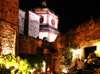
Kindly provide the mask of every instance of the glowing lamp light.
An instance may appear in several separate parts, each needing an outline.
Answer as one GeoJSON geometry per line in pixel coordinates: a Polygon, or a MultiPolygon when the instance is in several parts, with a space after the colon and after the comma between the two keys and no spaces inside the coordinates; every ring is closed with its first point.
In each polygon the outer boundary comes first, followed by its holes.
{"type": "Polygon", "coordinates": [[[95,51],[95,54],[97,54],[97,51],[95,51]]]}
{"type": "Polygon", "coordinates": [[[8,70],[9,68],[9,64],[7,62],[6,67],[8,70]]]}
{"type": "Polygon", "coordinates": [[[67,73],[68,71],[69,70],[63,69],[62,72],[67,73]]]}
{"type": "Polygon", "coordinates": [[[2,48],[3,49],[2,54],[6,55],[11,53],[10,50],[6,50],[2,48]]]}
{"type": "Polygon", "coordinates": [[[75,50],[76,55],[80,54],[79,53],[79,49],[75,50]]]}
{"type": "Polygon", "coordinates": [[[50,68],[48,67],[47,71],[50,71],[50,68]]]}
{"type": "Polygon", "coordinates": [[[11,74],[14,74],[14,71],[16,70],[11,70],[11,74]]]}
{"type": "Polygon", "coordinates": [[[31,72],[32,73],[36,70],[34,69],[29,71],[31,72]]]}
{"type": "Polygon", "coordinates": [[[19,66],[15,63],[14,65],[16,69],[18,67],[19,66]]]}
{"type": "Polygon", "coordinates": [[[3,64],[3,62],[0,56],[0,64],[3,64]]]}
{"type": "Polygon", "coordinates": [[[23,61],[21,61],[20,63],[22,66],[23,62],[23,61]]]}
{"type": "Polygon", "coordinates": [[[99,53],[100,55],[100,42],[96,42],[98,43],[93,44],[97,46],[96,51],[95,52],[96,56],[100,57],[99,53]]]}
{"type": "Polygon", "coordinates": [[[22,74],[26,74],[26,72],[22,72],[22,74]]]}
{"type": "Polygon", "coordinates": [[[43,63],[43,69],[42,67],[43,71],[44,72],[45,72],[45,68],[46,64],[44,60],[43,63]]]}
{"type": "Polygon", "coordinates": [[[84,62],[88,61],[86,60],[85,58],[84,62]]]}
{"type": "Polygon", "coordinates": [[[78,57],[80,56],[78,56],[80,52],[78,48],[77,50],[72,51],[74,52],[73,55],[74,56],[77,58],[78,57]]]}

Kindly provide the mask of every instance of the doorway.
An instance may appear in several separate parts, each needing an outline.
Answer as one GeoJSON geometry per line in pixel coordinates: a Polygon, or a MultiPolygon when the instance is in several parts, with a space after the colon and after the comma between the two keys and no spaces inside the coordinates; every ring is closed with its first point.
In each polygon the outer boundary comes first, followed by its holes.
{"type": "Polygon", "coordinates": [[[96,50],[96,46],[91,46],[93,47],[88,47],[84,48],[85,54],[85,60],[88,56],[88,55],[96,50]]]}

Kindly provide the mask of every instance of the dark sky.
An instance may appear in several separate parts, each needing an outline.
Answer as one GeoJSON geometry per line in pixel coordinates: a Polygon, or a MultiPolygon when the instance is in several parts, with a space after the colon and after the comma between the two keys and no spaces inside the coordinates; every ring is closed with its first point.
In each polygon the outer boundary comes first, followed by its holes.
{"type": "MultiPolygon", "coordinates": [[[[47,6],[49,8],[54,11],[54,12],[57,16],[58,14],[59,20],[58,28],[61,33],[65,33],[70,29],[75,29],[78,25],[83,23],[91,19],[91,16],[93,16],[93,18],[97,18],[100,17],[100,4],[99,0],[46,0],[47,6]]],[[[19,8],[25,11],[31,10],[31,8],[34,12],[34,8],[36,8],[41,7],[41,3],[45,0],[20,0],[20,3],[19,8]]]]}

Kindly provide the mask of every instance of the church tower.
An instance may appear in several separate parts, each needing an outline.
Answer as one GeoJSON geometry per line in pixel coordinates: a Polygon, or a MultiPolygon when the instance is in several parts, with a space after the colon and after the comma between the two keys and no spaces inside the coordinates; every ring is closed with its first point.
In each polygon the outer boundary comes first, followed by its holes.
{"type": "Polygon", "coordinates": [[[44,7],[45,8],[39,8],[35,9],[35,13],[38,15],[40,15],[40,26],[39,37],[40,39],[47,38],[48,42],[54,42],[56,38],[59,33],[58,29],[58,25],[59,19],[58,21],[58,16],[56,15],[55,14],[53,11],[48,8],[44,7]]]}

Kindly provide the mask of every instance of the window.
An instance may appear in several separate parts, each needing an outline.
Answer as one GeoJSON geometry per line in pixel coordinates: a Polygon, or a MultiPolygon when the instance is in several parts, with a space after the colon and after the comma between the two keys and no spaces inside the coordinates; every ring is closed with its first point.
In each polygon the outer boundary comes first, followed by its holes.
{"type": "Polygon", "coordinates": [[[42,16],[40,19],[40,23],[43,23],[43,19],[44,20],[42,16]]]}
{"type": "Polygon", "coordinates": [[[55,25],[55,20],[53,18],[51,21],[52,26],[53,25],[55,25]]]}

